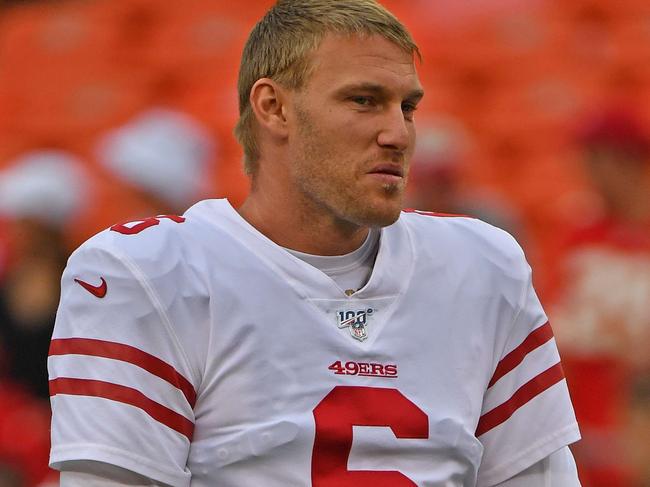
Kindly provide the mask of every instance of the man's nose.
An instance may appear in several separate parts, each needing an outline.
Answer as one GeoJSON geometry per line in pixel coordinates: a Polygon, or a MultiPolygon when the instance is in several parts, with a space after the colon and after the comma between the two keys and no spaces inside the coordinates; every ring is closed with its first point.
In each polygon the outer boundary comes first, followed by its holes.
{"type": "Polygon", "coordinates": [[[383,147],[401,152],[405,151],[408,147],[411,139],[407,121],[404,116],[401,105],[400,105],[387,111],[380,131],[377,138],[378,144],[383,147]]]}

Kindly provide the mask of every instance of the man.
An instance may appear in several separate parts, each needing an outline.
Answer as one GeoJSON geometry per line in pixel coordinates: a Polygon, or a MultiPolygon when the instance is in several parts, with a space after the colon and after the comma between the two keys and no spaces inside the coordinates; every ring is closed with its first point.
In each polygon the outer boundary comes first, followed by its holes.
{"type": "Polygon", "coordinates": [[[63,470],[62,485],[285,486],[438,486],[549,485],[578,486],[574,463],[566,446],[580,438],[550,328],[530,285],[530,274],[520,249],[508,235],[476,220],[401,213],[402,197],[415,140],[414,111],[423,94],[414,66],[415,45],[402,24],[373,0],[283,0],[270,10],[254,29],[244,50],[240,75],[240,121],[236,132],[244,148],[252,193],[238,211],[222,200],[200,202],[182,217],[166,216],[115,226],[87,242],[72,257],[63,279],[63,297],[50,355],[53,416],[52,466],[63,470]]]}

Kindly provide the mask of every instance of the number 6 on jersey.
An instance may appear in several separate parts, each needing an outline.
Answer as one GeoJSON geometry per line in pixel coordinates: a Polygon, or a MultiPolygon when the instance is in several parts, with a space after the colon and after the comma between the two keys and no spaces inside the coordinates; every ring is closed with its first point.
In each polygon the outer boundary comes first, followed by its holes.
{"type": "Polygon", "coordinates": [[[312,459],[312,487],[416,487],[415,483],[398,471],[351,471],[346,468],[353,439],[353,426],[382,426],[389,427],[397,438],[426,439],[429,434],[428,418],[422,410],[396,389],[352,386],[337,386],[317,405],[313,412],[316,426],[316,431],[312,459]]]}

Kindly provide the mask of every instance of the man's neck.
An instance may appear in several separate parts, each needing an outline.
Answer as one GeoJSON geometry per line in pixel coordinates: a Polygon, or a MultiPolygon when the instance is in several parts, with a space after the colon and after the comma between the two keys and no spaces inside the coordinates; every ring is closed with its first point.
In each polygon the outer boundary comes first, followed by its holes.
{"type": "Polygon", "coordinates": [[[306,204],[297,205],[284,195],[277,195],[253,190],[241,207],[237,211],[244,219],[259,231],[277,244],[287,248],[314,255],[342,255],[353,251],[360,247],[368,235],[369,228],[337,219],[312,205],[306,204]]]}

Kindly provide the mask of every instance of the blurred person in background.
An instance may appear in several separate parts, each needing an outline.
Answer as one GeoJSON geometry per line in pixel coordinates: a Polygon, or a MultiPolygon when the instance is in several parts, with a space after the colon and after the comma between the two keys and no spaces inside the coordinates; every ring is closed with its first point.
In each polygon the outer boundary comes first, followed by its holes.
{"type": "Polygon", "coordinates": [[[41,399],[34,396],[6,377],[1,377],[0,382],[0,487],[53,487],[57,485],[58,473],[48,468],[48,459],[50,444],[49,426],[50,420],[50,414],[49,407],[41,399]]]}
{"type": "Polygon", "coordinates": [[[20,384],[29,392],[45,400],[49,397],[48,390],[46,360],[59,297],[60,276],[69,254],[65,241],[65,227],[83,207],[88,182],[81,161],[69,153],[57,150],[37,150],[20,156],[0,173],[0,214],[7,220],[8,260],[4,278],[0,285],[0,346],[4,349],[7,372],[11,379],[20,384]]]}
{"type": "Polygon", "coordinates": [[[133,190],[144,204],[137,217],[166,214],[180,214],[206,194],[208,190],[210,165],[217,157],[216,141],[205,127],[187,114],[165,108],[152,108],[137,115],[124,125],[106,133],[97,143],[96,154],[101,164],[113,175],[133,190]]]}
{"type": "Polygon", "coordinates": [[[566,240],[558,257],[550,315],[563,355],[563,360],[584,439],[575,448],[585,487],[638,487],[650,485],[650,396],[649,392],[650,365],[650,139],[644,126],[631,113],[621,109],[611,109],[588,118],[581,128],[578,138],[588,179],[600,200],[600,210],[594,218],[581,224],[566,240]]]}
{"type": "Polygon", "coordinates": [[[88,183],[80,161],[71,154],[58,150],[37,150],[20,156],[0,173],[0,215],[6,222],[6,229],[3,233],[7,249],[6,272],[0,284],[0,402],[0,487],[32,487],[48,479],[54,473],[46,467],[49,448],[49,420],[47,370],[47,355],[59,297],[60,276],[69,253],[64,238],[65,228],[83,206],[88,183]]]}
{"type": "Polygon", "coordinates": [[[443,213],[472,216],[505,230],[514,235],[521,241],[521,227],[517,213],[513,207],[493,194],[473,188],[469,190],[463,186],[463,167],[468,161],[471,142],[470,136],[459,121],[451,117],[439,117],[418,121],[418,142],[413,156],[406,202],[409,207],[443,213]]]}

